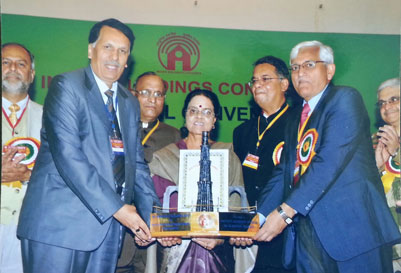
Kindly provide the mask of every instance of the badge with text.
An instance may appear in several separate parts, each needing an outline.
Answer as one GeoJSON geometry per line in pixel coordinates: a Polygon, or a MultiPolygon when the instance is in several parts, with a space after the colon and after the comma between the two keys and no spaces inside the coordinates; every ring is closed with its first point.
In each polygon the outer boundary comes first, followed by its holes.
{"type": "Polygon", "coordinates": [[[25,158],[21,161],[19,162],[22,164],[27,165],[28,168],[32,169],[39,151],[40,146],[40,142],[36,139],[31,137],[16,137],[6,142],[4,146],[3,147],[3,153],[7,152],[10,147],[17,147],[17,152],[15,156],[18,156],[24,154],[25,158]]]}
{"type": "Polygon", "coordinates": [[[279,164],[280,162],[281,155],[284,145],[284,141],[283,141],[279,143],[275,148],[273,152],[272,159],[275,166],[279,164]]]}
{"type": "Polygon", "coordinates": [[[112,150],[115,155],[124,155],[124,150],[123,141],[119,139],[113,138],[110,139],[111,142],[112,150]]]}
{"type": "Polygon", "coordinates": [[[309,129],[304,135],[301,139],[298,145],[297,156],[297,160],[302,167],[301,170],[301,175],[305,172],[309,165],[312,159],[315,155],[315,151],[314,151],[318,136],[316,129],[309,129]]]}
{"type": "Polygon", "coordinates": [[[244,166],[257,170],[258,168],[259,157],[255,155],[248,153],[248,154],[242,164],[244,166]]]}

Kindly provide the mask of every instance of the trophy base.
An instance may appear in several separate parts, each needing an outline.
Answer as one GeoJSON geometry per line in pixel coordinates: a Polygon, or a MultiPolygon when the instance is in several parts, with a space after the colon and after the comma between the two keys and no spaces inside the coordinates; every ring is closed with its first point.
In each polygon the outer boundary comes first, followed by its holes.
{"type": "Polygon", "coordinates": [[[151,218],[150,229],[152,237],[252,237],[259,231],[259,219],[258,215],[253,213],[233,212],[174,212],[172,213],[152,213],[151,218]]]}

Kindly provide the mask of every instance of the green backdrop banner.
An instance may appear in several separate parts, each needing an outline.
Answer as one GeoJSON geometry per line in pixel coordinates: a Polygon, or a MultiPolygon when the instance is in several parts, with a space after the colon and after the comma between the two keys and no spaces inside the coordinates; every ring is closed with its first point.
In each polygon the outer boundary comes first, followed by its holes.
{"type": "MultiPolygon", "coordinates": [[[[334,83],[338,85],[348,85],[357,88],[362,94],[371,119],[371,132],[375,131],[375,117],[376,90],[379,84],[386,79],[399,76],[400,56],[400,35],[383,35],[319,33],[278,32],[237,30],[129,24],[136,36],[130,68],[126,73],[126,83],[131,89],[137,76],[146,71],[156,71],[169,84],[164,115],[165,122],[178,128],[184,125],[181,110],[186,93],[198,87],[211,90],[217,94],[223,107],[220,123],[219,140],[231,142],[233,129],[243,121],[250,117],[250,102],[253,98],[246,83],[251,79],[253,69],[252,63],[261,56],[272,55],[282,58],[288,63],[290,50],[297,43],[307,40],[319,40],[333,48],[335,54],[336,72],[334,83]]],[[[51,78],[58,74],[88,65],[87,57],[88,33],[94,22],[4,14],[2,14],[2,43],[17,42],[26,45],[35,56],[36,70],[36,79],[31,95],[36,102],[43,103],[51,78]]]]}

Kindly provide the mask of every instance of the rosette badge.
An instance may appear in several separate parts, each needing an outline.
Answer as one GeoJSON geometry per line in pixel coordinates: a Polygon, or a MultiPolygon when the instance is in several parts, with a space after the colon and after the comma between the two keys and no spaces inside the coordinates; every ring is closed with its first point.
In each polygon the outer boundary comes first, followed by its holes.
{"type": "Polygon", "coordinates": [[[33,167],[40,148],[40,143],[37,139],[30,137],[17,137],[12,139],[5,143],[3,147],[3,153],[4,153],[11,147],[17,147],[18,151],[16,156],[23,154],[25,154],[25,157],[20,163],[28,166],[28,168],[32,168],[33,167]]]}
{"type": "Polygon", "coordinates": [[[309,129],[304,135],[301,139],[299,143],[299,147],[297,155],[297,158],[300,164],[303,166],[301,175],[305,172],[315,154],[315,146],[318,138],[318,134],[316,130],[314,129],[309,129]]]}

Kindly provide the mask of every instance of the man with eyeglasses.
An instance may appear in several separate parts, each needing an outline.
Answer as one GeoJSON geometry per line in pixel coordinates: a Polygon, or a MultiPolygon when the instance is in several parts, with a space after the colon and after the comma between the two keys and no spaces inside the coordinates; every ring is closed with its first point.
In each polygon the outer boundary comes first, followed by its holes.
{"type": "Polygon", "coordinates": [[[162,78],[153,72],[145,72],[136,78],[135,89],[132,94],[137,97],[140,104],[141,114],[141,132],[142,144],[144,148],[145,160],[148,164],[152,159],[153,153],[171,143],[175,143],[181,139],[180,131],[177,129],[160,121],[159,118],[163,110],[166,94],[166,86],[162,78]]]}
{"type": "Polygon", "coordinates": [[[369,118],[361,96],[358,91],[350,87],[336,86],[331,83],[336,69],[332,48],[317,41],[307,41],[296,45],[290,53],[291,78],[297,92],[304,99],[303,106],[294,110],[285,130],[285,144],[280,162],[261,194],[258,211],[266,221],[254,239],[260,241],[270,241],[286,228],[285,263],[296,265],[297,272],[328,272],[332,273],[371,272],[392,272],[392,257],[391,246],[401,239],[400,234],[385,200],[383,188],[376,167],[370,134],[369,118]]]}
{"type": "MultiPolygon", "coordinates": [[[[253,115],[250,120],[246,121],[237,127],[233,133],[233,142],[234,150],[242,163],[242,166],[245,188],[248,200],[250,206],[255,206],[260,193],[271,174],[275,165],[279,164],[281,151],[284,145],[284,130],[289,114],[289,106],[286,101],[286,95],[289,84],[289,74],[288,69],[284,61],[273,56],[266,56],[257,60],[254,64],[253,76],[250,82],[248,83],[252,90],[253,99],[256,104],[257,115],[253,115]]],[[[257,256],[253,272],[294,272],[289,270],[284,269],[281,261],[283,240],[283,236],[279,236],[270,243],[259,243],[257,256]]]]}
{"type": "MultiPolygon", "coordinates": [[[[400,168],[400,78],[394,78],[385,81],[380,85],[377,92],[378,100],[377,105],[383,124],[379,127],[379,131],[372,136],[375,151],[376,165],[379,170],[384,188],[388,205],[392,212],[395,220],[401,231],[401,215],[398,207],[401,206],[401,191],[400,168]]],[[[398,244],[393,247],[393,263],[394,271],[401,271],[401,244],[398,244]]]]}
{"type": "MultiPolygon", "coordinates": [[[[159,118],[163,110],[166,93],[166,86],[161,77],[154,72],[149,71],[144,73],[137,77],[135,85],[135,90],[131,91],[134,96],[138,99],[140,105],[141,123],[140,131],[142,144],[144,149],[145,160],[148,164],[153,159],[153,153],[169,144],[178,142],[181,138],[179,130],[160,121],[159,118]]],[[[156,244],[142,248],[136,247],[132,234],[126,234],[122,251],[117,268],[117,273],[144,272],[147,266],[147,272],[158,272],[161,263],[162,255],[162,249],[158,247],[156,256],[156,244]]]]}

